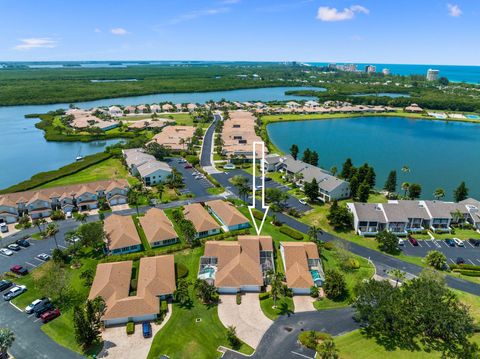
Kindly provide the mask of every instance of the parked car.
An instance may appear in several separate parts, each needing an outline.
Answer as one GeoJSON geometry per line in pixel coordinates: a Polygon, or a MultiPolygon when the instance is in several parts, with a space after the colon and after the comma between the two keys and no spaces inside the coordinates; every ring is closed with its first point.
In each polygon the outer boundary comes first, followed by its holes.
{"type": "Polygon", "coordinates": [[[47,297],[43,297],[39,299],[37,299],[35,300],[26,307],[25,310],[26,313],[29,314],[33,313],[36,308],[40,307],[44,303],[48,301],[48,302],[50,301],[47,297]]]}
{"type": "Polygon", "coordinates": [[[480,240],[478,239],[471,238],[467,241],[469,241],[469,243],[476,247],[480,246],[480,240]]]}
{"type": "Polygon", "coordinates": [[[148,322],[144,322],[142,323],[142,327],[143,337],[146,338],[150,338],[152,335],[152,331],[151,324],[148,322]]]}
{"type": "Polygon", "coordinates": [[[7,246],[8,248],[9,249],[18,252],[16,251],[20,251],[21,247],[17,244],[13,243],[7,246]]]}
{"type": "Polygon", "coordinates": [[[43,313],[40,317],[40,318],[44,324],[60,316],[61,314],[60,310],[57,308],[43,313]]]}
{"type": "Polygon", "coordinates": [[[9,250],[11,249],[5,248],[1,248],[0,251],[0,253],[5,254],[3,255],[9,256],[13,255],[13,251],[9,250]]]}
{"type": "Polygon", "coordinates": [[[178,163],[187,163],[187,160],[183,158],[180,158],[178,161],[178,163]]]}
{"type": "Polygon", "coordinates": [[[66,218],[72,218],[72,212],[71,211],[67,211],[66,214],[66,218]]]}
{"type": "Polygon", "coordinates": [[[3,299],[7,301],[12,300],[10,299],[14,298],[23,293],[27,290],[27,287],[24,285],[18,285],[16,286],[15,286],[5,293],[3,295],[3,299]]]}
{"type": "Polygon", "coordinates": [[[456,264],[461,265],[459,264],[464,264],[465,262],[465,261],[462,257],[458,257],[456,260],[456,264]]]}
{"type": "Polygon", "coordinates": [[[43,261],[49,261],[51,258],[51,256],[45,253],[42,253],[38,255],[35,257],[43,261]]]}
{"type": "Polygon", "coordinates": [[[16,243],[17,244],[20,246],[25,248],[30,246],[30,242],[29,244],[28,240],[24,239],[19,239],[21,240],[17,240],[16,243]]]}
{"type": "Polygon", "coordinates": [[[265,182],[273,181],[271,180],[273,179],[269,177],[265,177],[264,181],[265,179],[265,182]]]}
{"type": "Polygon", "coordinates": [[[418,242],[414,237],[410,236],[409,235],[408,239],[410,243],[414,246],[419,246],[419,243],[418,242]]]}
{"type": "Polygon", "coordinates": [[[303,205],[306,205],[307,203],[306,199],[304,198],[300,199],[299,198],[299,202],[303,205]]]}
{"type": "Polygon", "coordinates": [[[11,287],[14,284],[11,281],[7,280],[1,280],[0,283],[0,291],[2,291],[11,287]]]}
{"type": "Polygon", "coordinates": [[[223,168],[224,169],[230,170],[234,170],[236,167],[235,165],[231,163],[228,163],[224,165],[223,168]]]}
{"type": "Polygon", "coordinates": [[[404,246],[405,242],[404,240],[399,238],[398,241],[398,245],[400,246],[404,246]]]}
{"type": "Polygon", "coordinates": [[[39,318],[40,318],[42,314],[53,309],[54,309],[54,307],[52,303],[48,300],[43,302],[34,309],[33,312],[34,312],[36,317],[39,318]]]}
{"type": "Polygon", "coordinates": [[[12,267],[11,266],[10,271],[16,274],[23,275],[27,275],[28,273],[28,269],[20,265],[16,265],[12,267]]]}
{"type": "Polygon", "coordinates": [[[192,165],[188,164],[187,163],[184,167],[184,169],[191,169],[194,167],[192,165]]]}
{"type": "Polygon", "coordinates": [[[3,234],[4,233],[8,232],[8,227],[6,223],[0,223],[0,230],[3,234]]]}
{"type": "Polygon", "coordinates": [[[455,247],[455,241],[453,239],[449,238],[448,238],[446,239],[445,240],[446,244],[450,246],[451,247],[455,247]]]}
{"type": "Polygon", "coordinates": [[[462,247],[466,246],[465,245],[463,241],[461,239],[457,238],[453,238],[453,240],[457,246],[462,247]]]}

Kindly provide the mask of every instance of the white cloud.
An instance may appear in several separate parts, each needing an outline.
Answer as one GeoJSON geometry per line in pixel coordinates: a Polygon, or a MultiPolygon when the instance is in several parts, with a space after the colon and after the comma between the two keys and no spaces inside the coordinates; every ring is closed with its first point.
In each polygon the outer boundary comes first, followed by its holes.
{"type": "Polygon", "coordinates": [[[171,24],[176,24],[190,20],[196,19],[205,16],[215,15],[228,12],[230,11],[230,7],[221,7],[219,8],[214,8],[202,10],[194,11],[172,18],[169,22],[171,24]]]}
{"type": "Polygon", "coordinates": [[[114,35],[125,35],[129,33],[126,29],[119,27],[117,28],[113,28],[109,31],[114,35]]]}
{"type": "Polygon", "coordinates": [[[97,28],[95,28],[94,31],[96,33],[100,33],[103,31],[101,29],[97,28]]]}
{"type": "Polygon", "coordinates": [[[50,38],[28,38],[26,39],[20,39],[21,43],[15,46],[14,49],[17,50],[28,50],[36,48],[54,48],[56,47],[58,43],[57,41],[50,38]]]}
{"type": "Polygon", "coordinates": [[[369,10],[361,5],[353,5],[348,8],[344,8],[341,12],[338,9],[325,6],[319,7],[317,15],[317,19],[328,22],[341,21],[353,19],[356,13],[369,14],[369,10]]]}
{"type": "Polygon", "coordinates": [[[447,4],[447,8],[450,16],[455,17],[459,17],[462,15],[462,11],[458,5],[454,4],[447,4]]]}

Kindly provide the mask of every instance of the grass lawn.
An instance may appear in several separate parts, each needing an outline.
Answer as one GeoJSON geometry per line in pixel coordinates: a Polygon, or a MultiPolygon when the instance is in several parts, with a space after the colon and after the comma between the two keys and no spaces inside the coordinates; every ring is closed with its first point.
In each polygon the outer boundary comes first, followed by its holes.
{"type": "Polygon", "coordinates": [[[138,215],[133,215],[132,218],[134,222],[136,228],[142,243],[144,250],[149,250],[152,248],[151,247],[147,239],[143,229],[140,223],[139,218],[143,215],[137,216],[138,215]]]}
{"type": "Polygon", "coordinates": [[[326,298],[321,299],[314,302],[314,307],[318,310],[336,308],[347,306],[353,297],[353,292],[355,285],[365,279],[369,279],[373,276],[375,271],[372,265],[364,258],[351,254],[349,255],[354,258],[359,262],[360,268],[356,270],[343,270],[341,267],[341,259],[337,250],[323,250],[321,253],[322,262],[324,271],[331,269],[339,271],[343,274],[347,285],[348,294],[344,298],[337,300],[333,300],[326,298]]]}
{"type": "Polygon", "coordinates": [[[277,319],[281,315],[288,315],[294,312],[294,306],[293,299],[290,297],[282,296],[278,298],[276,304],[276,308],[272,307],[274,306],[273,298],[270,296],[266,299],[260,300],[260,305],[263,312],[269,319],[273,320],[277,319]]]}
{"type": "MultiPolygon", "coordinates": [[[[173,309],[171,317],[162,330],[155,336],[149,353],[148,358],[157,358],[164,353],[173,359],[178,358],[196,358],[203,359],[218,358],[222,355],[216,350],[220,346],[228,346],[226,334],[226,329],[220,321],[217,312],[217,307],[215,306],[209,308],[197,300],[193,293],[190,293],[193,300],[192,307],[188,308],[183,308],[176,304],[173,305],[173,309]],[[202,321],[196,322],[197,317],[202,321]]],[[[203,252],[203,248],[196,248],[175,255],[175,262],[184,264],[189,270],[188,279],[192,281],[195,279],[198,271],[200,257],[203,252]]],[[[238,350],[249,355],[254,350],[245,344],[238,350]]]]}
{"type": "Polygon", "coordinates": [[[218,195],[224,192],[226,190],[222,187],[211,187],[207,189],[207,192],[212,195],[218,195]]]}
{"type": "Polygon", "coordinates": [[[119,159],[111,158],[91,166],[78,172],[44,184],[37,188],[44,188],[69,185],[104,180],[110,180],[124,178],[128,180],[130,184],[138,182],[136,178],[130,175],[119,159]]]}

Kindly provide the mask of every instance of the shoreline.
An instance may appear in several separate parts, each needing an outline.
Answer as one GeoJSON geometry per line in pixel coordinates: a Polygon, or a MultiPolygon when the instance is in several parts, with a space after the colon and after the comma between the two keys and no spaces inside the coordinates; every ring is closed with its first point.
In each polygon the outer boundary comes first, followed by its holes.
{"type": "Polygon", "coordinates": [[[347,113],[325,114],[303,114],[269,115],[261,116],[260,118],[262,122],[261,129],[261,136],[268,145],[269,151],[273,153],[284,154],[272,140],[269,135],[267,129],[270,124],[282,122],[313,121],[319,121],[336,119],[337,120],[366,117],[400,117],[413,120],[438,121],[447,123],[451,122],[468,123],[472,123],[480,125],[480,119],[440,119],[428,116],[429,115],[400,112],[381,112],[379,113],[347,113]]]}

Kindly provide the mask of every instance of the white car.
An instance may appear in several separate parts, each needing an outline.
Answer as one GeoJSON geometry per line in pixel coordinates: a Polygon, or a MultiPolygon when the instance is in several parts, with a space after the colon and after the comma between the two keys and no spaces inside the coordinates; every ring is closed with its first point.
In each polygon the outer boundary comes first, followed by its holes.
{"type": "Polygon", "coordinates": [[[403,246],[405,243],[406,242],[402,239],[398,239],[398,244],[399,246],[403,246]]]}
{"type": "Polygon", "coordinates": [[[25,308],[25,312],[28,314],[31,314],[36,306],[43,302],[42,301],[41,299],[37,299],[35,300],[25,308]]]}
{"type": "Polygon", "coordinates": [[[300,199],[299,198],[299,202],[303,205],[306,205],[307,203],[306,199],[304,198],[300,199]]]}
{"type": "Polygon", "coordinates": [[[466,246],[465,245],[463,241],[461,239],[457,238],[453,238],[453,240],[457,246],[462,247],[466,246]]]}
{"type": "Polygon", "coordinates": [[[5,248],[1,248],[0,251],[0,253],[5,254],[3,255],[9,256],[13,255],[13,251],[9,250],[11,249],[5,248]]]}
{"type": "Polygon", "coordinates": [[[0,223],[0,232],[4,233],[8,232],[8,225],[7,227],[6,223],[0,223]]]}
{"type": "Polygon", "coordinates": [[[228,163],[224,165],[223,168],[223,169],[232,170],[236,168],[236,166],[235,165],[231,163],[228,163]]]}
{"type": "Polygon", "coordinates": [[[67,211],[66,214],[66,218],[72,218],[72,212],[71,211],[67,211]]]}
{"type": "Polygon", "coordinates": [[[7,301],[18,296],[19,295],[23,293],[27,290],[27,287],[24,285],[19,285],[10,289],[10,290],[3,294],[3,299],[7,301]]]}
{"type": "Polygon", "coordinates": [[[42,253],[36,256],[36,257],[41,260],[43,261],[47,261],[51,259],[51,256],[45,253],[42,253]]]}

